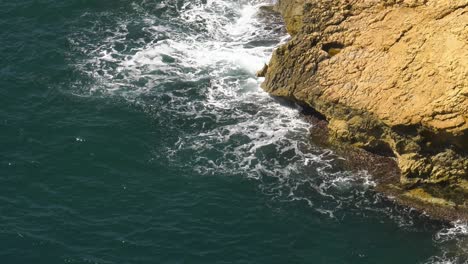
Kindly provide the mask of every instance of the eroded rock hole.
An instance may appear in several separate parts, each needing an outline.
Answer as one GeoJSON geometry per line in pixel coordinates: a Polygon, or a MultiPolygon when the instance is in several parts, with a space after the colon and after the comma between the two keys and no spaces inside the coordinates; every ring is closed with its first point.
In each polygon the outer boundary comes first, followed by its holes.
{"type": "Polygon", "coordinates": [[[341,51],[344,47],[345,46],[341,43],[337,42],[329,42],[331,43],[327,43],[323,44],[322,49],[323,50],[325,51],[332,57],[336,55],[341,52],[341,51]]]}

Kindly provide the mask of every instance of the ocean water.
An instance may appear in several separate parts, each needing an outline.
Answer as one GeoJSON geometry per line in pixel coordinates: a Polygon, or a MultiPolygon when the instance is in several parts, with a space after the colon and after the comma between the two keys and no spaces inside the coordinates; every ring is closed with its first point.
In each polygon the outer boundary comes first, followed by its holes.
{"type": "Polygon", "coordinates": [[[463,222],[441,223],[411,209],[398,206],[373,191],[372,177],[366,171],[350,172],[341,166],[343,157],[310,141],[309,126],[297,107],[281,104],[258,88],[262,80],[254,74],[266,63],[275,47],[288,39],[280,18],[260,10],[265,1],[241,0],[1,0],[0,8],[0,263],[335,263],[468,263],[468,226],[463,222]]]}

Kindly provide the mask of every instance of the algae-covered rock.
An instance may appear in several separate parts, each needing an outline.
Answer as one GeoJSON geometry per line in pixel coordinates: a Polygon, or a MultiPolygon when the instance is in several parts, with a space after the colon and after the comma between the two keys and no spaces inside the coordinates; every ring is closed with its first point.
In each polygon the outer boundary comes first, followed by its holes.
{"type": "Polygon", "coordinates": [[[424,202],[435,204],[441,206],[451,207],[455,207],[455,203],[446,200],[441,198],[438,198],[434,197],[421,188],[415,188],[405,193],[405,195],[411,198],[418,199],[424,202]]]}
{"type": "Polygon", "coordinates": [[[316,110],[328,120],[330,141],[349,143],[375,153],[396,158],[401,171],[401,184],[441,184],[453,186],[464,184],[468,181],[468,0],[279,0],[275,9],[283,14],[288,32],[293,36],[290,41],[275,51],[269,64],[261,74],[266,76],[262,87],[273,95],[288,98],[316,110]]]}

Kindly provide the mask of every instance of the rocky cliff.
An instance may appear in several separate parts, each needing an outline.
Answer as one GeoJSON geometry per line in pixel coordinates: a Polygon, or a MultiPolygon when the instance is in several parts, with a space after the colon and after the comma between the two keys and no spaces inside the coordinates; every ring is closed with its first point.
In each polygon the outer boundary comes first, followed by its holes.
{"type": "Polygon", "coordinates": [[[328,121],[330,142],[351,144],[377,154],[396,158],[401,172],[400,182],[397,187],[404,190],[404,196],[431,203],[459,209],[468,207],[468,0],[279,0],[275,7],[284,17],[287,29],[293,38],[275,51],[269,64],[261,73],[265,78],[263,88],[274,96],[284,97],[315,110],[328,121]]]}

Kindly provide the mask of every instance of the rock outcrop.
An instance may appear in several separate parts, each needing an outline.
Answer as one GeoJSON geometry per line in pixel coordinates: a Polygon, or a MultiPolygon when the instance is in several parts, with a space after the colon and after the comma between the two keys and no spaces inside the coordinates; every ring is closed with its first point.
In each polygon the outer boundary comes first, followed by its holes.
{"type": "Polygon", "coordinates": [[[468,105],[468,0],[279,0],[275,8],[284,16],[287,30],[293,38],[275,51],[269,64],[261,73],[266,77],[262,87],[272,95],[287,98],[314,109],[327,119],[331,141],[350,144],[381,155],[395,157],[401,172],[400,187],[407,189],[406,196],[425,201],[432,201],[456,208],[468,208],[468,105]],[[446,195],[433,186],[450,186],[451,194],[446,195]]]}

